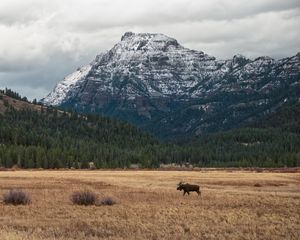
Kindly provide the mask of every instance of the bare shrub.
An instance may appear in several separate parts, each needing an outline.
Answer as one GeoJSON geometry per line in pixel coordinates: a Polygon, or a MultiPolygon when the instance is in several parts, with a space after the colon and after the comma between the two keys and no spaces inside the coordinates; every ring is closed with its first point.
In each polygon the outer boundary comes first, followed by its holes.
{"type": "Polygon", "coordinates": [[[3,202],[7,204],[20,205],[26,205],[31,203],[31,199],[30,195],[26,192],[22,190],[14,189],[13,189],[3,195],[3,202]]]}
{"type": "Polygon", "coordinates": [[[115,199],[111,197],[105,197],[103,198],[102,198],[100,202],[102,206],[103,205],[109,205],[109,206],[113,205],[117,203],[115,199]]]}
{"type": "Polygon", "coordinates": [[[94,192],[87,190],[83,190],[85,191],[79,191],[73,192],[70,198],[73,204],[82,205],[94,205],[97,201],[98,197],[97,196],[94,192]]]}

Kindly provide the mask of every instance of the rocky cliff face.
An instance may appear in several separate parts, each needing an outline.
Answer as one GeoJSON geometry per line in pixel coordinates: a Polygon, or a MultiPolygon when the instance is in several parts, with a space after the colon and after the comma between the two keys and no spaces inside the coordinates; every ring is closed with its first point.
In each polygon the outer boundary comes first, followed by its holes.
{"type": "Polygon", "coordinates": [[[116,117],[135,123],[152,132],[166,136],[198,134],[205,132],[228,129],[241,124],[249,122],[258,117],[274,110],[286,103],[298,101],[300,97],[300,54],[287,58],[276,60],[269,57],[260,57],[254,60],[248,59],[241,55],[237,55],[228,60],[219,60],[200,51],[191,50],[183,47],[174,39],[161,34],[137,34],[129,32],[123,35],[120,41],[110,50],[97,56],[93,62],[68,76],[56,86],[54,90],[43,100],[44,104],[61,106],[75,109],[82,112],[94,112],[116,117]]]}

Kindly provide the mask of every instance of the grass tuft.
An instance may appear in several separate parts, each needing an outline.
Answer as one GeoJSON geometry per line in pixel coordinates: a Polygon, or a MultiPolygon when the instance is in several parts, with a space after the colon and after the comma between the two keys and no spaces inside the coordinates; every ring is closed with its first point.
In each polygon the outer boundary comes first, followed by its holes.
{"type": "Polygon", "coordinates": [[[102,198],[100,202],[102,206],[103,205],[110,205],[108,206],[115,205],[117,203],[115,199],[111,197],[105,197],[103,198],[102,198]]]}
{"type": "Polygon", "coordinates": [[[87,190],[83,190],[85,191],[79,191],[73,192],[70,198],[73,204],[80,205],[86,205],[84,206],[91,205],[95,205],[97,201],[98,197],[97,196],[94,192],[87,190]]]}
{"type": "Polygon", "coordinates": [[[22,190],[17,189],[13,189],[3,195],[3,201],[5,204],[22,205],[26,205],[31,203],[31,199],[30,195],[26,192],[22,190]]]}

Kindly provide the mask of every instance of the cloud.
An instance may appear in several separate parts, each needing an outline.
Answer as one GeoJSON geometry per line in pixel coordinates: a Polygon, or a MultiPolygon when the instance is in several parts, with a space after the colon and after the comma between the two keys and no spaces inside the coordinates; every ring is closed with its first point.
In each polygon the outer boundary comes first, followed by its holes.
{"type": "Polygon", "coordinates": [[[80,29],[94,30],[94,27],[114,27],[122,25],[129,25],[139,23],[152,25],[172,22],[214,20],[228,20],[247,17],[262,13],[271,12],[278,12],[298,8],[300,7],[300,2],[297,0],[284,1],[280,0],[254,0],[250,1],[244,0],[212,0],[208,1],[204,0],[167,0],[163,1],[159,0],[116,0],[112,1],[104,0],[88,0],[84,1],[74,0],[54,0],[50,1],[46,0],[3,0],[0,4],[0,19],[2,24],[27,24],[51,16],[54,24],[61,24],[65,27],[67,26],[80,29]]]}
{"type": "Polygon", "coordinates": [[[278,58],[292,55],[300,51],[300,0],[294,0],[285,1],[279,0],[221,0],[164,0],[88,0],[84,1],[74,0],[1,0],[0,7],[0,87],[11,87],[18,89],[30,98],[41,98],[54,87],[56,83],[79,66],[89,63],[98,53],[109,49],[120,39],[122,34],[127,31],[142,32],[160,32],[175,38],[183,45],[190,48],[203,51],[220,58],[230,58],[237,53],[242,53],[249,57],[256,57],[262,55],[267,55],[278,58]]]}

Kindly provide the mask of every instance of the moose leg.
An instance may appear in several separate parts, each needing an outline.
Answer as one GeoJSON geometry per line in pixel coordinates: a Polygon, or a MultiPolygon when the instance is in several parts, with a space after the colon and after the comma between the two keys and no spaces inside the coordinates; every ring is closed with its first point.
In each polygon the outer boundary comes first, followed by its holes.
{"type": "Polygon", "coordinates": [[[183,197],[185,195],[186,191],[184,191],[183,193],[183,197]]]}
{"type": "Polygon", "coordinates": [[[198,190],[197,192],[198,196],[202,197],[201,196],[201,191],[198,190]]]}

